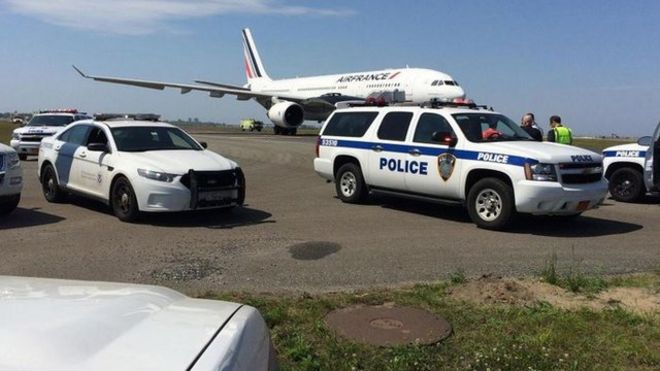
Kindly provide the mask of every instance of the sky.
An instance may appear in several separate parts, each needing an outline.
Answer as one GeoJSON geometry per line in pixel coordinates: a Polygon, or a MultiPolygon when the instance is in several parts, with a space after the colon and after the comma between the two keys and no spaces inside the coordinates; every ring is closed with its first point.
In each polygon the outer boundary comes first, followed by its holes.
{"type": "Polygon", "coordinates": [[[236,101],[231,95],[217,100],[197,91],[182,96],[176,89],[162,91],[95,82],[83,79],[71,68],[72,63],[91,74],[188,83],[198,79],[241,85],[246,83],[242,60],[241,28],[250,27],[268,73],[273,79],[410,66],[428,68],[448,73],[461,83],[470,99],[488,105],[518,121],[524,112],[535,112],[538,124],[547,129],[548,116],[558,114],[577,135],[650,135],[660,118],[660,1],[523,1],[445,1],[422,0],[410,1],[188,0],[0,0],[0,111],[32,111],[45,108],[75,107],[88,112],[157,112],[170,119],[197,117],[205,121],[236,123],[247,116],[266,120],[265,111],[254,101],[236,101]]]}

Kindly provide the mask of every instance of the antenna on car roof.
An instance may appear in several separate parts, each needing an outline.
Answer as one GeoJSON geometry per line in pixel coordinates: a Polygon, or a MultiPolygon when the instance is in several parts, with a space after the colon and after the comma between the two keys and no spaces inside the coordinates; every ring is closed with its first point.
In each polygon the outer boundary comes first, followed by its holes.
{"type": "Polygon", "coordinates": [[[99,121],[104,121],[126,119],[131,119],[137,121],[151,121],[156,122],[160,120],[160,115],[149,113],[98,113],[94,115],[94,120],[99,121]]]}

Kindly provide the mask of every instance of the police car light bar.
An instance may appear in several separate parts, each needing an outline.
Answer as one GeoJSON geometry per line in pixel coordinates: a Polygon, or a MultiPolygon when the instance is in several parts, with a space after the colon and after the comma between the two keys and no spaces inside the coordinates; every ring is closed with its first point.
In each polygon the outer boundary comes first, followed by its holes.
{"type": "Polygon", "coordinates": [[[131,119],[137,121],[159,121],[161,115],[150,113],[98,113],[94,115],[94,120],[99,121],[105,121],[123,119],[131,119]]]}
{"type": "Polygon", "coordinates": [[[39,112],[40,114],[47,113],[70,113],[74,114],[78,113],[78,110],[76,109],[48,109],[44,110],[40,110],[39,112]]]}

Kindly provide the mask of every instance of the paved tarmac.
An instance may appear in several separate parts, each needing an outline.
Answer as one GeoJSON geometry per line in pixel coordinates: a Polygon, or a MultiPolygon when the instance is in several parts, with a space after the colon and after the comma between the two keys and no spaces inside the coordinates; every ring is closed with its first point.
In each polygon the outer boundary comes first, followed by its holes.
{"type": "Polygon", "coordinates": [[[240,162],[246,174],[248,186],[247,207],[228,213],[207,212],[148,216],[139,224],[122,223],[102,204],[73,197],[65,204],[48,204],[43,197],[36,176],[36,159],[23,162],[26,184],[19,210],[0,220],[0,274],[162,284],[194,294],[209,290],[292,291],[333,291],[377,286],[381,287],[445,279],[452,273],[462,269],[469,277],[485,274],[506,275],[527,275],[537,273],[555,252],[560,270],[579,264],[583,268],[609,274],[652,270],[660,267],[660,199],[649,199],[639,204],[625,204],[607,200],[601,208],[573,221],[547,217],[524,217],[511,232],[493,232],[476,228],[463,208],[441,206],[391,198],[378,198],[365,205],[345,205],[335,197],[334,188],[313,172],[314,137],[278,137],[266,135],[223,135],[197,134],[198,139],[209,142],[209,148],[240,162]]]}

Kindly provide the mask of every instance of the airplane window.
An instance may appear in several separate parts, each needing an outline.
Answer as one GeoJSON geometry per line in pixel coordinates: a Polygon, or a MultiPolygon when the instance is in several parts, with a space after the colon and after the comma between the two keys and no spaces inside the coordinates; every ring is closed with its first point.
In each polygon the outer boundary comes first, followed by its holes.
{"type": "Polygon", "coordinates": [[[454,82],[450,80],[447,80],[443,82],[447,85],[454,86],[454,82]]]}
{"type": "Polygon", "coordinates": [[[438,81],[438,86],[440,86],[444,84],[445,83],[441,80],[438,81]]]}
{"type": "Polygon", "coordinates": [[[454,81],[455,86],[459,86],[459,83],[456,81],[454,81]]]}
{"type": "Polygon", "coordinates": [[[437,80],[435,81],[433,81],[431,85],[434,86],[436,86],[438,82],[437,80]]]}

